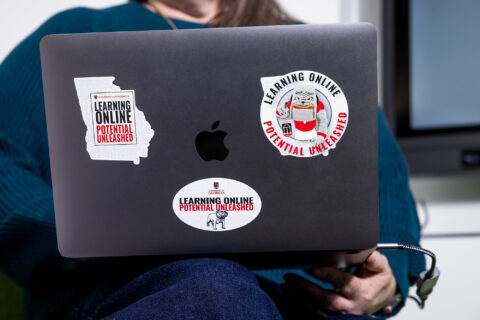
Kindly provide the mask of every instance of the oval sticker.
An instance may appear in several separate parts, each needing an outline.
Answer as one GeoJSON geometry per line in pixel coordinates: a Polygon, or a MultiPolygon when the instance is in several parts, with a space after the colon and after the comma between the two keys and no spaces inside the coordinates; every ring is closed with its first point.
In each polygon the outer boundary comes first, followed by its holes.
{"type": "Polygon", "coordinates": [[[223,178],[208,178],[195,181],[187,185],[177,192],[173,200],[173,209],[178,218],[189,226],[199,229],[213,232],[234,230],[242,227],[253,221],[259,215],[261,208],[261,200],[257,192],[246,184],[235,180],[223,178]]]}

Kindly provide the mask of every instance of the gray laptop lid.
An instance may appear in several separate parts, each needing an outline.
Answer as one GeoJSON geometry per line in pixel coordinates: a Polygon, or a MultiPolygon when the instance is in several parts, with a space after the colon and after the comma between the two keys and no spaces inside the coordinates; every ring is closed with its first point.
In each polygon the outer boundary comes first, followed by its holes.
{"type": "Polygon", "coordinates": [[[374,248],[378,240],[377,106],[376,35],[374,28],[367,24],[309,25],[199,30],[130,32],[46,36],[41,43],[42,66],[59,252],[68,257],[95,257],[151,255],[240,254],[293,254],[356,251],[374,248]],[[223,131],[225,150],[218,150],[223,135],[198,137],[199,132],[223,131]],[[225,159],[207,161],[211,155],[225,159]]]}

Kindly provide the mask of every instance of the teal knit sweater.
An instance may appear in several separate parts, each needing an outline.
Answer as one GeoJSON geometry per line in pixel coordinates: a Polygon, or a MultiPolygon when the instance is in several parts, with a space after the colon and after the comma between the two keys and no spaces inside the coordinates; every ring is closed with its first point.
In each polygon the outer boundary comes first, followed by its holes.
{"type": "MultiPolygon", "coordinates": [[[[47,34],[171,29],[165,20],[136,3],[130,3],[101,10],[78,8],[60,13],[51,18],[16,47],[0,66],[0,270],[26,289],[26,305],[29,318],[42,319],[78,296],[88,287],[85,283],[97,281],[90,276],[97,273],[91,263],[74,261],[60,257],[57,247],[43,97],[39,51],[39,41],[47,34]]],[[[408,169],[400,151],[386,125],[383,115],[379,112],[379,169],[380,191],[380,242],[398,242],[419,245],[419,225],[414,202],[408,187],[408,169]]],[[[403,251],[386,253],[402,294],[406,298],[411,280],[424,268],[424,257],[403,251]]],[[[174,21],[179,28],[201,28],[206,26],[180,21],[174,21]]],[[[281,271],[268,271],[261,274],[281,282],[281,271]]]]}

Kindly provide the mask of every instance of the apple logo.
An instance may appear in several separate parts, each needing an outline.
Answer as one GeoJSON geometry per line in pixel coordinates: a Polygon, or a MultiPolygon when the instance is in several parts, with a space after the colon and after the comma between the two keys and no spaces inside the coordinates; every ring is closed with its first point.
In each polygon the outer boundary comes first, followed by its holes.
{"type": "MultiPolygon", "coordinates": [[[[200,132],[197,136],[195,141],[195,145],[198,153],[203,160],[207,162],[213,160],[223,161],[227,156],[229,152],[224,143],[224,139],[227,134],[226,132],[219,130],[211,132],[205,131],[200,132]]],[[[221,121],[217,121],[212,125],[211,130],[215,130],[219,125],[221,121]]]]}

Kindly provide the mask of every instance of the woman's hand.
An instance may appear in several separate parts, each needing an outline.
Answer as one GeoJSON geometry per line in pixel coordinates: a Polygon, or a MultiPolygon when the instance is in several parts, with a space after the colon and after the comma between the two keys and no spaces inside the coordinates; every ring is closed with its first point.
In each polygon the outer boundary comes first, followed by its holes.
{"type": "Polygon", "coordinates": [[[288,296],[307,309],[315,315],[321,317],[333,314],[373,314],[385,307],[393,299],[396,289],[396,282],[386,257],[378,252],[373,252],[365,263],[358,268],[355,274],[350,274],[331,267],[316,267],[311,270],[312,275],[321,280],[331,283],[336,289],[336,291],[326,290],[299,276],[292,274],[285,275],[286,284],[285,291],[288,296]]]}

